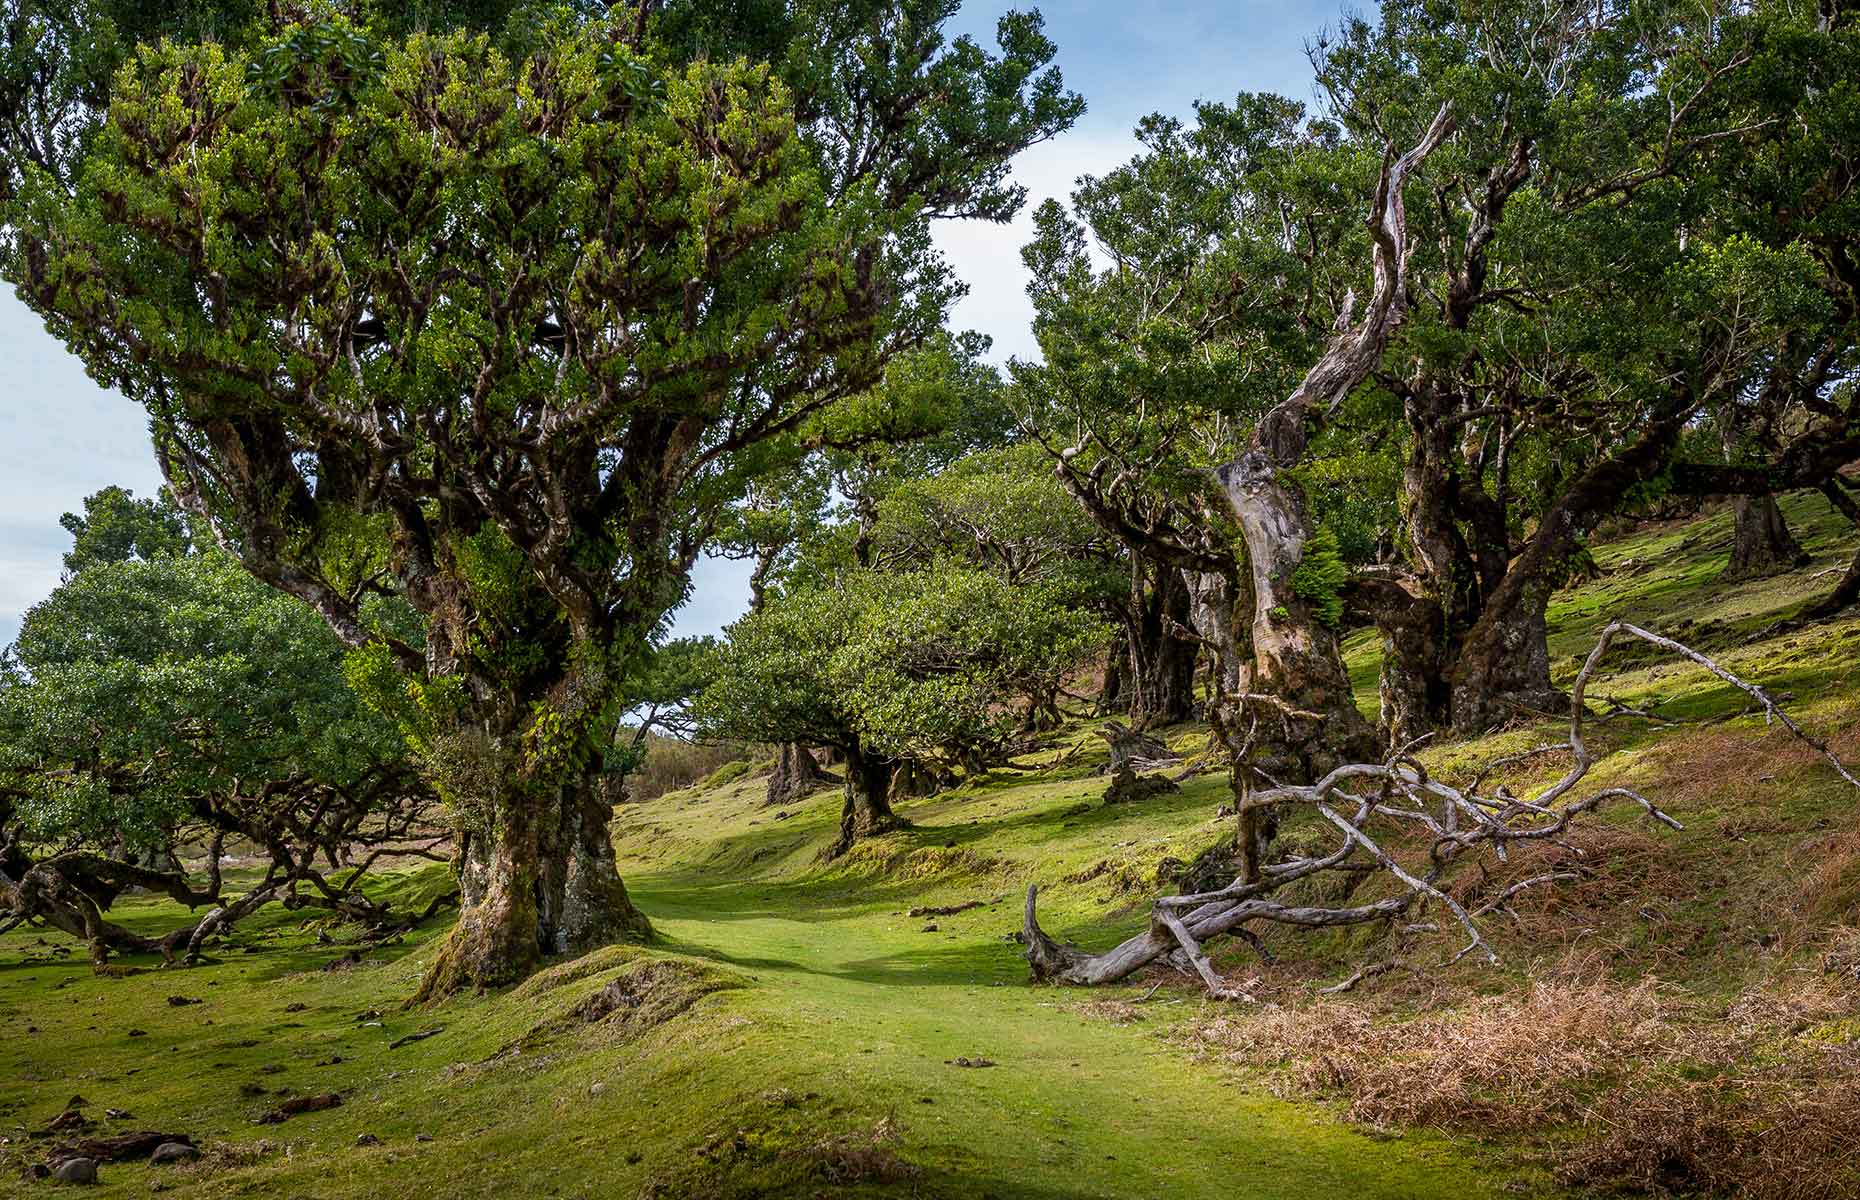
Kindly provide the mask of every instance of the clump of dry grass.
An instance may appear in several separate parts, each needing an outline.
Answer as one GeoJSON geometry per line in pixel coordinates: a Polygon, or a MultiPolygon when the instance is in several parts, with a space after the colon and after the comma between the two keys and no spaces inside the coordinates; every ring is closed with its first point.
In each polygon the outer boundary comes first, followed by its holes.
{"type": "Polygon", "coordinates": [[[1680,1049],[1673,1028],[1661,1019],[1664,1005],[1652,981],[1632,987],[1542,982],[1522,996],[1485,996],[1461,1008],[1402,1020],[1379,1015],[1350,1001],[1316,1003],[1218,1019],[1202,1026],[1196,1035],[1205,1047],[1250,1064],[1285,1068],[1299,1090],[1348,1097],[1351,1120],[1374,1126],[1475,1124],[1496,1131],[1529,1128],[1578,1115],[1585,1087],[1613,1076],[1627,1061],[1667,1061],[1680,1049]]]}
{"type": "Polygon", "coordinates": [[[1388,999],[1350,998],[1231,1013],[1199,1025],[1191,1035],[1202,1051],[1273,1070],[1288,1090],[1343,1099],[1350,1120],[1376,1127],[1431,1126],[1520,1142],[1548,1158],[1564,1183],[1617,1186],[1663,1194],[1725,1193],[1771,1200],[1829,1200],[1860,1193],[1860,1038],[1844,1035],[1860,1007],[1860,990],[1851,974],[1793,975],[1747,991],[1721,1012],[1685,998],[1651,979],[1628,985],[1601,979],[1593,961],[1573,956],[1526,989],[1410,1016],[1391,1010],[1388,999]]]}
{"type": "Polygon", "coordinates": [[[827,1137],[797,1153],[809,1160],[814,1171],[829,1184],[844,1186],[867,1184],[894,1185],[912,1179],[919,1173],[918,1168],[899,1157],[895,1148],[901,1137],[900,1126],[888,1115],[876,1123],[870,1130],[854,1131],[827,1137]]]}
{"type": "Polygon", "coordinates": [[[1832,1073],[1806,1066],[1762,1079],[1730,1079],[1668,1084],[1608,1095],[1590,1117],[1603,1132],[1566,1152],[1555,1170],[1565,1184],[1671,1194],[1723,1194],[1763,1200],[1843,1200],[1860,1192],[1860,1167],[1854,1155],[1860,1144],[1860,1078],[1849,1068],[1832,1073]]]}
{"type": "Polygon", "coordinates": [[[1795,866],[1803,872],[1791,908],[1818,924],[1848,919],[1860,914],[1860,830],[1847,830],[1810,840],[1791,856],[1795,866]]]}

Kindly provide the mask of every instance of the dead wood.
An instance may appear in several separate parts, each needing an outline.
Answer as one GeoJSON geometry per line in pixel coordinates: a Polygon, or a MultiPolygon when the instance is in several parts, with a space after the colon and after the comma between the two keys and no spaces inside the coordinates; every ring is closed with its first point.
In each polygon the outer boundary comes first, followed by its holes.
{"type": "Polygon", "coordinates": [[[126,1161],[147,1158],[158,1146],[169,1143],[177,1143],[194,1146],[191,1135],[150,1131],[140,1131],[125,1134],[60,1143],[51,1150],[47,1157],[50,1163],[76,1157],[90,1158],[98,1162],[126,1161]]]}
{"type": "Polygon", "coordinates": [[[337,1093],[324,1093],[293,1098],[284,1102],[276,1108],[268,1111],[258,1118],[259,1124],[279,1124],[297,1115],[324,1110],[340,1106],[343,1102],[337,1093]]]}
{"type": "MultiPolygon", "coordinates": [[[[1115,982],[1163,958],[1192,968],[1216,998],[1245,998],[1213,972],[1201,945],[1254,921],[1308,928],[1381,922],[1396,936],[1431,927],[1414,919],[1429,904],[1445,911],[1466,937],[1447,964],[1474,955],[1492,964],[1499,961],[1478,923],[1527,889],[1569,881],[1573,873],[1552,870],[1512,884],[1469,910],[1448,889],[1472,865],[1507,861],[1510,846],[1559,840],[1574,820],[1608,803],[1632,802],[1654,820],[1675,829],[1684,827],[1642,794],[1615,786],[1575,799],[1573,793],[1596,761],[1583,738],[1585,688],[1611,646],[1624,635],[1680,654],[1751,697],[1766,715],[1816,750],[1842,778],[1860,790],[1860,782],[1822,741],[1800,728],[1765,691],[1684,644],[1619,620],[1604,628],[1572,685],[1567,740],[1499,760],[1479,772],[1470,786],[1458,789],[1436,779],[1404,747],[1384,762],[1341,764],[1310,785],[1269,784],[1249,791],[1242,804],[1247,813],[1270,813],[1289,805],[1306,806],[1335,831],[1334,848],[1267,864],[1244,852],[1242,872],[1223,888],[1157,898],[1147,930],[1104,953],[1094,954],[1055,942],[1037,923],[1037,885],[1028,887],[1023,932],[1034,979],[1088,985],[1115,982]],[[1377,874],[1396,884],[1395,894],[1357,904],[1294,904],[1278,898],[1288,885],[1328,873],[1377,874]],[[1498,766],[1554,752],[1567,753],[1572,761],[1563,774],[1527,799],[1514,798],[1501,786],[1488,795],[1479,788],[1498,766]],[[1369,831],[1372,825],[1422,834],[1429,842],[1426,865],[1404,866],[1369,831]]],[[[1345,991],[1398,965],[1394,960],[1364,968],[1336,987],[1345,991]]],[[[1257,772],[1244,757],[1252,739],[1233,736],[1239,776],[1257,772]]]]}

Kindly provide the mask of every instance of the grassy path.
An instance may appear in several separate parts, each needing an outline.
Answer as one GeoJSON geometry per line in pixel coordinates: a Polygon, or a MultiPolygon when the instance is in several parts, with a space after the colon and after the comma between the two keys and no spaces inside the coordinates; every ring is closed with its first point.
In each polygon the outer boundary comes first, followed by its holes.
{"type": "Polygon", "coordinates": [[[743,998],[779,1014],[770,1037],[793,1089],[856,1094],[869,1106],[890,1107],[905,1130],[903,1158],[926,1169],[918,1186],[938,1194],[1060,1200],[1075,1197],[1427,1197],[1494,1195],[1493,1182],[1450,1145],[1427,1137],[1380,1141],[1351,1131],[1319,1112],[1246,1089],[1151,1032],[1181,1000],[1144,1009],[1159,1015],[1130,1026],[1087,1015],[1084,993],[1027,986],[1016,948],[1000,937],[1015,925],[1011,902],[927,921],[878,906],[808,905],[804,886],[766,888],[667,874],[635,878],[635,888],[674,951],[715,960],[757,980],[743,998]],[[979,1070],[950,1064],[960,1056],[997,1063],[979,1070]]]}

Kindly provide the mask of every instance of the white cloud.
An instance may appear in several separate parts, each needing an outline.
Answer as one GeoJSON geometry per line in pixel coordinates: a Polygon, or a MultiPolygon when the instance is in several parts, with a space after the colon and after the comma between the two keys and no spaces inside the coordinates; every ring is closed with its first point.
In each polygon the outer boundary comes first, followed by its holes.
{"type": "Polygon", "coordinates": [[[0,646],[13,641],[25,610],[55,587],[70,537],[57,523],[62,512],[81,511],[83,497],[109,484],[119,484],[145,496],[161,485],[141,408],[100,387],[85,374],[80,362],[45,330],[41,321],[10,292],[0,292],[0,360],[6,364],[0,383],[0,646]]]}
{"type": "Polygon", "coordinates": [[[1013,179],[1027,189],[1027,202],[1015,219],[1005,225],[979,221],[939,222],[935,240],[971,291],[954,308],[949,319],[952,329],[975,329],[994,338],[992,357],[1003,363],[1010,357],[1038,358],[1038,350],[1031,331],[1033,308],[1026,294],[1027,274],[1019,252],[1033,236],[1032,213],[1047,198],[1067,202],[1079,175],[1100,175],[1128,160],[1139,149],[1133,135],[1096,135],[1074,132],[1027,150],[1017,161],[1013,179]]]}

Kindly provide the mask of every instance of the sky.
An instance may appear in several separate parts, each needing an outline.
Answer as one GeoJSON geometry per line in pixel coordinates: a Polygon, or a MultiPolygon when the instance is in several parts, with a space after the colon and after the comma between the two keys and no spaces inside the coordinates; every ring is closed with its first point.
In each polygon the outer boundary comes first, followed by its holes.
{"type": "MultiPolygon", "coordinates": [[[[1227,100],[1240,91],[1274,91],[1308,103],[1313,96],[1304,44],[1340,13],[1340,0],[1178,0],[1133,4],[1125,0],[1050,0],[1041,7],[1067,86],[1085,96],[1088,111],[1070,131],[1022,154],[1015,176],[1029,191],[1027,207],[1013,223],[947,222],[937,231],[940,245],[971,290],[950,314],[952,328],[978,330],[993,337],[995,359],[1036,357],[1019,249],[1030,237],[1029,213],[1046,197],[1065,198],[1079,175],[1104,173],[1137,152],[1132,127],[1150,111],[1189,116],[1196,99],[1227,100]]],[[[57,522],[63,512],[81,510],[83,497],[111,483],[148,495],[160,485],[141,409],[96,385],[10,290],[0,291],[0,646],[12,642],[24,612],[56,587],[69,537],[57,522]]],[[[715,634],[742,613],[747,603],[747,564],[707,558],[695,571],[691,599],[675,618],[679,635],[715,634]]],[[[995,20],[1015,4],[973,1],[964,5],[951,28],[992,46],[995,20]]]]}

